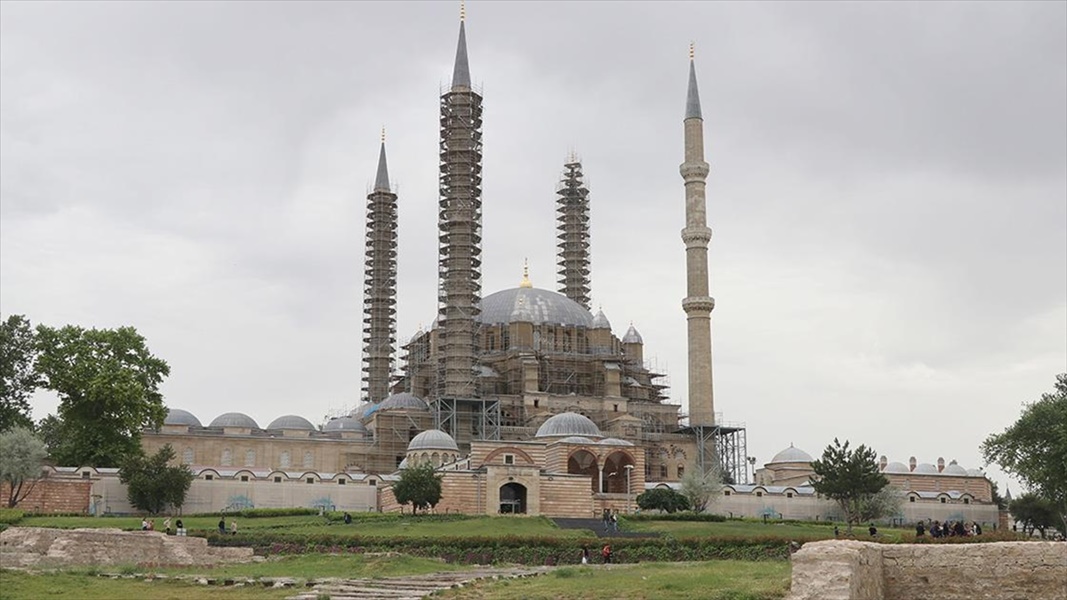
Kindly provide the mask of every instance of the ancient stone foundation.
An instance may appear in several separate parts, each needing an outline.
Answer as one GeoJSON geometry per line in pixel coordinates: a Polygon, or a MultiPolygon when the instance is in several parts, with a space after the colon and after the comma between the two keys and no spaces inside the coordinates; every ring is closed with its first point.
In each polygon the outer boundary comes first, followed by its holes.
{"type": "Polygon", "coordinates": [[[210,565],[222,562],[246,562],[252,560],[252,548],[223,548],[209,547],[205,538],[178,536],[168,536],[161,532],[149,531],[128,532],[117,529],[57,529],[22,527],[12,527],[0,533],[0,563],[6,568],[36,568],[98,565],[210,565]]]}
{"type": "Polygon", "coordinates": [[[961,544],[883,544],[845,540],[806,543],[792,558],[793,566],[790,600],[1062,600],[1067,597],[1067,544],[1060,542],[1008,542],[961,544]]]}

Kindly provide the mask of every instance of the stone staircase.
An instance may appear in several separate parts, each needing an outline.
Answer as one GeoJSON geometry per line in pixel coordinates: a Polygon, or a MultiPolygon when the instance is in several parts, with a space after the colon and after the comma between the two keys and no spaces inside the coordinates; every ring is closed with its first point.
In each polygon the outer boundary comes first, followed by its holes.
{"type": "Polygon", "coordinates": [[[549,571],[552,567],[537,567],[527,568],[518,567],[514,568],[491,568],[439,573],[417,576],[364,579],[344,579],[319,582],[295,595],[287,600],[316,600],[325,597],[335,600],[418,600],[439,591],[464,586],[482,580],[510,579],[540,575],[549,571]]]}
{"type": "Polygon", "coordinates": [[[647,532],[629,532],[623,531],[605,530],[603,520],[596,518],[553,518],[553,520],[560,529],[583,529],[588,530],[592,533],[601,538],[653,538],[661,536],[657,533],[647,532]]]}

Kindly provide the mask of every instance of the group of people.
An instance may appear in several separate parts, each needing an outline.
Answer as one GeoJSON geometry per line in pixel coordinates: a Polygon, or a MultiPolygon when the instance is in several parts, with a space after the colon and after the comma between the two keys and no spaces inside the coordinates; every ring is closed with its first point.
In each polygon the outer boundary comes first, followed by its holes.
{"type": "MultiPolygon", "coordinates": [[[[982,529],[980,524],[976,522],[966,524],[962,521],[947,521],[943,524],[935,520],[929,526],[929,532],[932,538],[977,536],[982,534],[982,529]]],[[[924,537],[926,530],[926,525],[920,520],[916,525],[916,537],[924,537]]]]}
{"type": "Polygon", "coordinates": [[[615,510],[604,508],[602,515],[602,520],[605,532],[610,531],[618,532],[618,512],[616,508],[615,510]]]}
{"type": "MultiPolygon", "coordinates": [[[[612,557],[612,550],[610,544],[605,544],[601,550],[601,557],[604,564],[610,564],[612,557]]],[[[581,565],[590,564],[591,560],[589,547],[583,545],[581,557],[581,565]]]]}
{"type": "MultiPolygon", "coordinates": [[[[155,531],[155,524],[154,519],[143,518],[141,524],[141,531],[155,531]]],[[[186,530],[183,522],[180,518],[175,521],[175,535],[180,536],[186,536],[186,530]]],[[[171,519],[169,516],[164,519],[165,535],[171,535],[171,519]]]]}
{"type": "MultiPolygon", "coordinates": [[[[226,524],[224,518],[220,518],[218,525],[218,532],[223,535],[227,534],[226,524]]],[[[233,535],[237,535],[238,528],[236,520],[232,520],[230,525],[229,534],[233,535]]]]}

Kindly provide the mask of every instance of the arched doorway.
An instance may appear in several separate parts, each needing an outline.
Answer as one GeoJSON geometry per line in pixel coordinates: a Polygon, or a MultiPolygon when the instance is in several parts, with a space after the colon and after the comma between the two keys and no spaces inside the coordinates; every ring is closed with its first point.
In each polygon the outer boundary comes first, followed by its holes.
{"type": "Polygon", "coordinates": [[[628,494],[633,492],[632,472],[635,465],[634,459],[627,452],[617,451],[609,455],[604,462],[604,470],[603,493],[628,494]]]}
{"type": "Polygon", "coordinates": [[[527,510],[527,488],[519,483],[511,482],[501,486],[499,494],[499,512],[502,514],[524,514],[527,510]]]}
{"type": "Polygon", "coordinates": [[[587,450],[582,449],[575,452],[568,458],[567,474],[575,474],[586,475],[591,478],[591,488],[593,492],[598,492],[599,471],[596,456],[587,450]]]}

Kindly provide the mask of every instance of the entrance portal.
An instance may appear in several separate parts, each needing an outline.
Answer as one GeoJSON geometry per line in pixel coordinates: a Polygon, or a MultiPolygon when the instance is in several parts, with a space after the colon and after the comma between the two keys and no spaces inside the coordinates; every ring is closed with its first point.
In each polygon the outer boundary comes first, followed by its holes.
{"type": "Polygon", "coordinates": [[[499,497],[500,503],[499,512],[502,514],[523,514],[527,512],[527,488],[520,484],[512,482],[504,485],[500,488],[499,497]]]}

